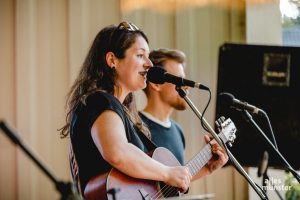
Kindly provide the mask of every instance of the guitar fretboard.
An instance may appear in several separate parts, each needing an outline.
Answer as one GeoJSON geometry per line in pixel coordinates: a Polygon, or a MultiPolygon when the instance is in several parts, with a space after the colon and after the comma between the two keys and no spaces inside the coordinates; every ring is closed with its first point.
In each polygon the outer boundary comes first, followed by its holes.
{"type": "MultiPolygon", "coordinates": [[[[207,144],[204,148],[189,161],[188,162],[185,166],[188,167],[189,170],[192,176],[196,175],[207,162],[212,158],[213,154],[212,155],[211,145],[209,144],[207,144]]],[[[222,133],[221,132],[218,136],[224,141],[224,138],[222,133]]],[[[211,144],[216,143],[215,139],[210,142],[211,144]]]]}

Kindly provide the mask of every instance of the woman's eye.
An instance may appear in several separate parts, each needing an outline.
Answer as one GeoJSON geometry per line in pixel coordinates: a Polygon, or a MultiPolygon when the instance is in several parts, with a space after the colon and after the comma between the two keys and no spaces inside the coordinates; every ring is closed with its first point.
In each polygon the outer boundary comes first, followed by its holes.
{"type": "Polygon", "coordinates": [[[139,58],[143,58],[143,54],[139,54],[137,55],[139,58]]]}

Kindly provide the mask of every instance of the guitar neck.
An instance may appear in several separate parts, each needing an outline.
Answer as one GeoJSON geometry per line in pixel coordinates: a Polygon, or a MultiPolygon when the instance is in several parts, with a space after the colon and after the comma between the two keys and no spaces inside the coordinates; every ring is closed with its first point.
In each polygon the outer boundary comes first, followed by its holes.
{"type": "MultiPolygon", "coordinates": [[[[208,161],[212,158],[213,154],[212,153],[211,146],[210,144],[206,144],[204,148],[189,161],[188,162],[185,166],[188,167],[189,170],[192,176],[196,175],[201,169],[202,167],[206,165],[208,161]]],[[[223,134],[220,133],[219,136],[223,141],[223,134]]],[[[210,143],[214,144],[215,143],[216,143],[215,139],[213,139],[210,143]]]]}

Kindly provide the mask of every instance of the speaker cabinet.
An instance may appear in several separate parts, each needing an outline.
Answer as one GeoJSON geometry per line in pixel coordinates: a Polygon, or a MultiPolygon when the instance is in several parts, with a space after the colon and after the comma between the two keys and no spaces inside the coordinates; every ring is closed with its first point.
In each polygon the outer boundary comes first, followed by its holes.
{"type": "MultiPolygon", "coordinates": [[[[300,150],[300,48],[293,47],[250,45],[226,43],[219,48],[218,77],[217,93],[226,92],[233,94],[235,98],[240,100],[245,101],[262,109],[268,114],[272,126],[279,150],[289,163],[296,169],[300,168],[300,158],[299,154],[300,150]]],[[[242,112],[223,106],[218,94],[216,113],[216,117],[223,116],[231,118],[238,128],[236,140],[231,150],[239,162],[245,166],[257,166],[259,161],[262,157],[264,149],[266,151],[266,145],[258,133],[250,124],[246,122],[243,112],[242,112]]],[[[270,139],[272,141],[267,122],[263,117],[253,115],[254,119],[270,139]]],[[[270,166],[282,168],[282,163],[276,158],[274,153],[269,151],[270,157],[269,164],[270,166]]]]}

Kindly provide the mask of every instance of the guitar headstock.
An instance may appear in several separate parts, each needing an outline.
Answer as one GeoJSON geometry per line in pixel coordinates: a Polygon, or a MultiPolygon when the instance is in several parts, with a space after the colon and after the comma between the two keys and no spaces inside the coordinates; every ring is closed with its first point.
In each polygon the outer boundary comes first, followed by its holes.
{"type": "Polygon", "coordinates": [[[235,133],[236,133],[237,130],[234,124],[230,118],[229,118],[225,120],[225,117],[222,116],[215,122],[217,126],[220,133],[219,134],[220,137],[224,143],[228,143],[230,147],[233,143],[236,137],[235,133]]]}

